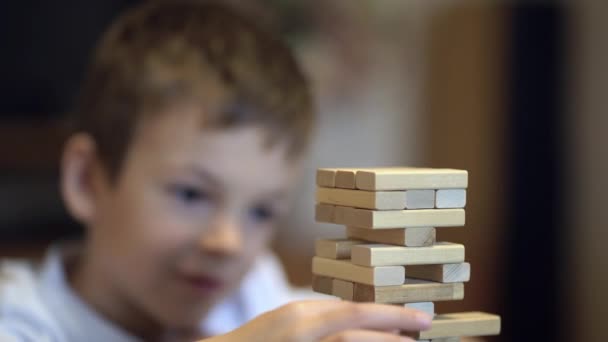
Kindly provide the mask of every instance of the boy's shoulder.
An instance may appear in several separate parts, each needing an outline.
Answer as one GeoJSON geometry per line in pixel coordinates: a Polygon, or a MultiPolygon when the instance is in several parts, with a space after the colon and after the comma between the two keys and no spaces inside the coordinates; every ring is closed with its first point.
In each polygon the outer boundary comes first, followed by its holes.
{"type": "Polygon", "coordinates": [[[0,340],[30,341],[41,340],[49,341],[58,340],[57,331],[53,324],[53,316],[46,306],[39,290],[40,269],[38,265],[24,260],[1,260],[0,265],[0,340]]]}

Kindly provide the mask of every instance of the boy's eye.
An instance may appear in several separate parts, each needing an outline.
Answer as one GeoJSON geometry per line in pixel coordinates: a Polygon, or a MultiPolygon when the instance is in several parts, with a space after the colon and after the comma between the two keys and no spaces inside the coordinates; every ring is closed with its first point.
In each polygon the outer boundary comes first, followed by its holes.
{"type": "Polygon", "coordinates": [[[171,187],[171,191],[177,199],[185,203],[192,203],[205,200],[209,197],[207,193],[197,188],[192,186],[182,185],[175,185],[171,187]]]}
{"type": "Polygon", "coordinates": [[[264,207],[255,207],[251,209],[251,215],[253,219],[259,222],[265,222],[270,221],[274,219],[276,215],[274,211],[270,208],[264,207]]]}

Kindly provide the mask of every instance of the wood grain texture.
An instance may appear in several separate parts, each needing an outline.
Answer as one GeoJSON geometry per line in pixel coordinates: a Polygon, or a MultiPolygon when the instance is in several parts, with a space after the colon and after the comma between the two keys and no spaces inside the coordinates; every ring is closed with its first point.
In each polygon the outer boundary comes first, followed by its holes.
{"type": "Polygon", "coordinates": [[[332,284],[332,294],[335,296],[340,298],[344,300],[352,301],[353,297],[354,289],[354,284],[351,282],[338,279],[333,279],[332,284]]]}
{"type": "Polygon", "coordinates": [[[347,236],[352,239],[364,240],[367,241],[392,245],[413,247],[432,246],[436,240],[436,229],[431,227],[413,228],[388,229],[376,230],[354,227],[347,227],[347,236]]]}
{"type": "Polygon", "coordinates": [[[367,267],[352,264],[349,260],[337,260],[317,257],[313,257],[312,270],[313,274],[345,280],[369,285],[386,286],[403,284],[405,279],[405,268],[401,266],[367,267]]]}
{"type": "Polygon", "coordinates": [[[435,202],[435,208],[464,208],[466,205],[466,189],[442,189],[436,191],[435,202]]]}
{"type": "Polygon", "coordinates": [[[465,256],[465,250],[464,245],[446,242],[438,242],[432,246],[424,247],[407,247],[382,244],[364,244],[353,246],[351,250],[351,260],[353,264],[370,267],[375,266],[424,265],[455,263],[460,263],[464,262],[465,256]]]}
{"type": "Polygon", "coordinates": [[[497,315],[480,312],[465,312],[463,313],[455,313],[436,315],[433,320],[431,328],[428,330],[408,335],[418,339],[433,339],[457,336],[465,336],[469,337],[482,336],[488,336],[499,335],[501,328],[501,319],[497,315]]]}
{"type": "Polygon", "coordinates": [[[462,263],[447,264],[425,265],[415,265],[406,267],[406,272],[408,277],[413,278],[444,283],[464,282],[468,282],[470,279],[471,268],[468,262],[462,263]]]}
{"type": "MultiPolygon", "coordinates": [[[[321,203],[359,208],[382,210],[400,210],[405,209],[406,203],[406,192],[402,191],[379,191],[379,192],[349,189],[327,188],[318,187],[316,191],[316,202],[321,203]]],[[[434,199],[433,197],[431,208],[434,206],[434,199]]]]}
{"type": "MultiPolygon", "coordinates": [[[[334,210],[342,210],[344,213],[339,224],[357,227],[375,229],[380,229],[426,227],[444,227],[463,226],[465,223],[465,211],[462,209],[431,209],[409,210],[401,210],[381,211],[365,209],[354,209],[356,208],[342,209],[345,207],[336,206],[334,210]]],[[[338,223],[334,218],[334,222],[338,223]]]]}
{"type": "Polygon", "coordinates": [[[401,303],[424,302],[430,301],[434,302],[441,301],[445,301],[460,300],[464,298],[464,283],[450,283],[446,284],[406,278],[405,284],[393,286],[372,286],[364,284],[355,284],[354,289],[353,301],[360,302],[393,303],[401,303]]]}
{"type": "Polygon", "coordinates": [[[467,188],[468,182],[468,172],[464,170],[420,168],[398,167],[394,168],[362,169],[356,173],[356,187],[359,189],[376,191],[383,190],[403,190],[426,189],[467,188]]]}
{"type": "Polygon", "coordinates": [[[315,207],[315,221],[319,222],[323,222],[332,223],[336,220],[334,218],[335,206],[327,204],[316,204],[315,207]]]}
{"type": "Polygon", "coordinates": [[[333,223],[337,224],[346,225],[346,218],[351,215],[356,210],[355,208],[340,206],[334,206],[333,217],[333,223]]]}
{"type": "Polygon", "coordinates": [[[333,168],[321,168],[316,170],[316,182],[317,186],[323,187],[327,187],[331,188],[335,187],[335,181],[336,173],[337,169],[333,168]]]}
{"type": "Polygon", "coordinates": [[[336,171],[335,182],[335,187],[338,188],[351,189],[355,189],[355,182],[356,170],[352,169],[339,169],[336,171]]]}
{"type": "Polygon", "coordinates": [[[351,255],[351,248],[353,245],[365,243],[363,241],[351,239],[343,239],[337,238],[335,239],[317,239],[315,242],[315,255],[320,257],[332,259],[350,259],[351,255]]]}
{"type": "Polygon", "coordinates": [[[314,275],[312,277],[312,288],[314,292],[316,292],[328,295],[333,295],[333,290],[332,286],[333,282],[333,278],[324,276],[314,275]]]}

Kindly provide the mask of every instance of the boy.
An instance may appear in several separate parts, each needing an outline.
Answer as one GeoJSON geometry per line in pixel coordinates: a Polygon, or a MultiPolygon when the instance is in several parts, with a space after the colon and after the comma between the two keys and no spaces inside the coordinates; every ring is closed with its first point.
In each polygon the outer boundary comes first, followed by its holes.
{"type": "Polygon", "coordinates": [[[23,341],[185,341],[208,337],[214,341],[270,341],[405,340],[390,331],[426,329],[430,324],[429,316],[402,307],[332,301],[302,301],[280,306],[289,301],[288,288],[267,248],[277,221],[284,215],[287,192],[298,175],[298,166],[312,127],[312,100],[306,82],[290,51],[278,39],[220,5],[189,0],[150,2],[125,14],[115,22],[98,46],[76,112],[76,129],[65,145],[61,168],[61,192],[69,213],[87,228],[84,242],[54,246],[38,274],[21,267],[5,266],[4,284],[0,289],[0,339],[23,341]]]}

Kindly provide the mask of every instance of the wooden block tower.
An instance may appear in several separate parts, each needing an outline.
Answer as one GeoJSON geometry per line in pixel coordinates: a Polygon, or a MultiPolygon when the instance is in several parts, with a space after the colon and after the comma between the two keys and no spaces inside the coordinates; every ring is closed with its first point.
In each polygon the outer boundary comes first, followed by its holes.
{"type": "Polygon", "coordinates": [[[377,168],[317,169],[316,221],[344,225],[346,229],[346,237],[338,239],[321,239],[316,242],[316,255],[313,259],[313,289],[318,292],[336,296],[349,301],[398,304],[424,311],[434,316],[431,329],[414,335],[418,340],[437,341],[458,341],[461,336],[486,336],[500,334],[500,316],[478,312],[458,313],[435,315],[434,301],[462,300],[464,296],[464,283],[470,280],[470,264],[465,261],[465,247],[459,244],[436,241],[436,232],[444,227],[464,226],[468,172],[463,170],[399,167],[395,168],[377,168]]]}

